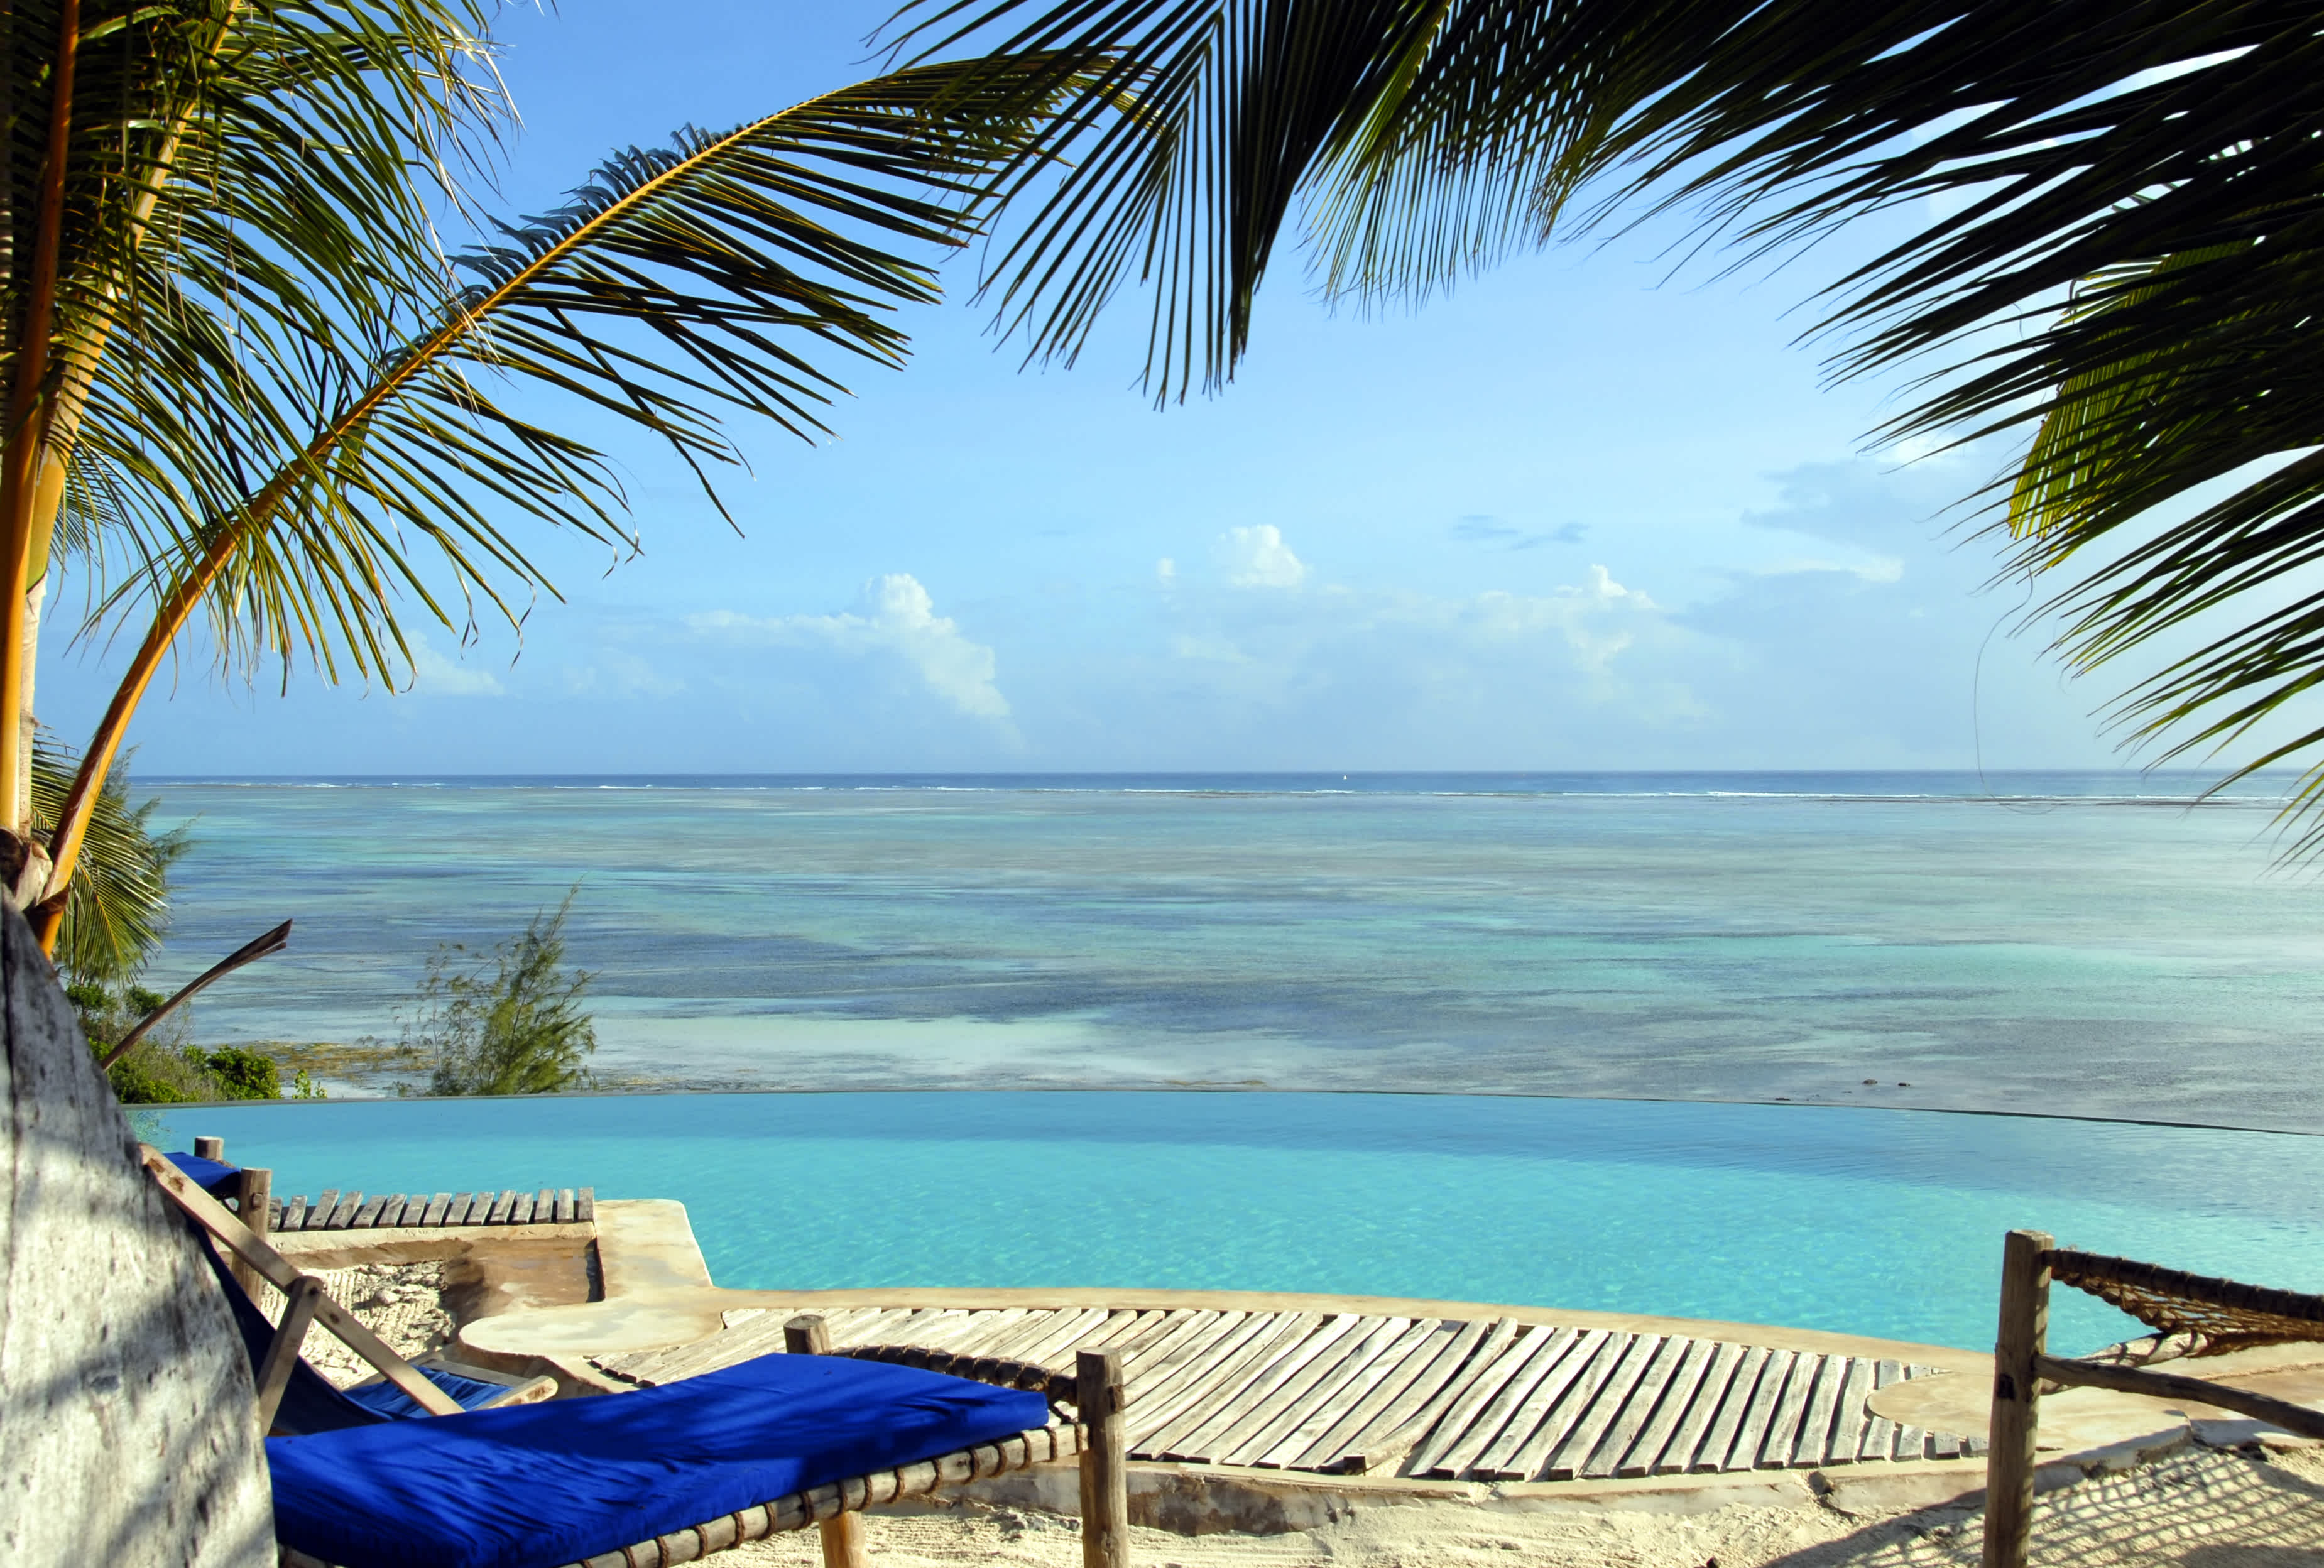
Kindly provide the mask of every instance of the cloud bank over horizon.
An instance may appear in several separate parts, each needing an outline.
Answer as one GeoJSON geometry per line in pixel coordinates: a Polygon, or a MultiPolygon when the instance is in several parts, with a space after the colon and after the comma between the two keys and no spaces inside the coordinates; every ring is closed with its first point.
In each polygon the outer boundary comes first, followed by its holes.
{"type": "Polygon", "coordinates": [[[1507,534],[1460,528],[1464,517],[1416,524],[1489,547],[1436,573],[1450,587],[1342,555],[1325,529],[1185,524],[1144,574],[1117,579],[1053,548],[1047,578],[982,594],[932,590],[917,569],[881,570],[839,606],[575,609],[536,620],[523,659],[496,666],[473,649],[456,664],[423,641],[413,691],[385,700],[314,689],[234,700],[239,747],[199,744],[161,709],[144,766],[158,771],[381,771],[365,752],[388,714],[397,767],[441,771],[760,771],[1674,769],[2108,765],[2114,761],[2087,717],[2089,688],[2070,689],[2024,641],[1996,634],[2015,603],[1982,590],[1991,562],[1931,523],[1957,476],[1854,460],[1801,467],[1776,479],[1775,502],[1738,520],[1769,547],[1758,562],[1709,571],[1636,546],[1652,531],[1600,521],[1517,557],[1533,561],[1555,548],[1554,582],[1514,585],[1491,563],[1513,555],[1507,534]],[[482,696],[494,711],[490,741],[467,733],[454,715],[482,696]],[[295,715],[303,753],[281,733],[295,715]]]}

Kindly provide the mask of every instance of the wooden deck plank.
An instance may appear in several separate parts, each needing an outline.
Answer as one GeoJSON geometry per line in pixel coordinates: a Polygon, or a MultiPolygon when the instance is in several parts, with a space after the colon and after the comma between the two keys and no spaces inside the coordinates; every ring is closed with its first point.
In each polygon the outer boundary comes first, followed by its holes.
{"type": "Polygon", "coordinates": [[[1358,1440],[1413,1388],[1430,1376],[1439,1360],[1449,1353],[1465,1355],[1483,1332],[1482,1324],[1452,1320],[1423,1319],[1424,1331],[1392,1361],[1380,1362],[1377,1379],[1351,1409],[1328,1425],[1323,1436],[1296,1459],[1286,1459],[1284,1467],[1341,1471],[1358,1440]]]}
{"type": "Polygon", "coordinates": [[[1874,1364],[1869,1359],[1852,1357],[1836,1415],[1828,1463],[1856,1463],[1859,1458],[1868,1416],[1865,1403],[1871,1390],[1874,1364]]]}
{"type": "Polygon", "coordinates": [[[503,1190],[494,1198],[488,1214],[488,1222],[493,1224],[503,1224],[512,1222],[512,1215],[517,1194],[512,1190],[503,1190]]]}
{"type": "Polygon", "coordinates": [[[1302,1376],[1323,1359],[1325,1370],[1333,1356],[1367,1320],[1356,1314],[1336,1314],[1328,1318],[1278,1356],[1201,1429],[1188,1438],[1184,1445],[1188,1455],[1213,1462],[1233,1462],[1227,1456],[1262,1434],[1312,1380],[1302,1376]]]}
{"type": "Polygon", "coordinates": [[[441,1226],[445,1213],[449,1206],[451,1196],[450,1193],[436,1193],[430,1199],[423,1217],[418,1222],[420,1225],[429,1227],[441,1226]]]}
{"type": "Polygon", "coordinates": [[[1111,1308],[1105,1321],[1077,1339],[1071,1347],[1077,1353],[1083,1350],[1094,1351],[1111,1348],[1118,1350],[1120,1343],[1130,1338],[1146,1323],[1161,1316],[1158,1310],[1139,1311],[1136,1309],[1111,1308]]]}
{"type": "Polygon", "coordinates": [[[1515,1342],[1499,1367],[1473,1385],[1470,1393],[1440,1421],[1437,1430],[1416,1454],[1412,1467],[1416,1475],[1457,1478],[1469,1471],[1500,1435],[1517,1407],[1570,1348],[1576,1337],[1574,1330],[1537,1327],[1515,1342]]]}
{"type": "Polygon", "coordinates": [[[336,1207],[339,1194],[337,1189],[325,1189],[307,1213],[304,1229],[314,1230],[323,1229],[330,1214],[336,1207]]]}
{"type": "Polygon", "coordinates": [[[1062,1320],[1073,1314],[1076,1309],[1047,1308],[1031,1310],[1014,1328],[987,1342],[979,1353],[1007,1359],[1025,1359],[1022,1352],[1047,1336],[1062,1320]]]}
{"type": "Polygon", "coordinates": [[[1324,1432],[1332,1422],[1370,1386],[1364,1376],[1392,1347],[1412,1333],[1415,1319],[1390,1316],[1366,1318],[1365,1326],[1334,1354],[1312,1361],[1300,1390],[1277,1415],[1223,1462],[1268,1468],[1282,1468],[1281,1449],[1294,1458],[1324,1432]]]}
{"type": "Polygon", "coordinates": [[[1178,1395],[1180,1405],[1168,1422],[1149,1432],[1142,1446],[1159,1459],[1191,1457],[1178,1453],[1185,1440],[1203,1429],[1244,1388],[1261,1378],[1272,1365],[1311,1334],[1323,1319],[1322,1312],[1277,1314],[1273,1324],[1213,1365],[1206,1377],[1190,1382],[1178,1395]]]}
{"type": "Polygon", "coordinates": [[[1157,1427],[1179,1407],[1172,1403],[1192,1380],[1197,1379],[1250,1338],[1265,1331],[1278,1314],[1260,1313],[1224,1312],[1140,1370],[1144,1379],[1132,1385],[1131,1440],[1134,1443],[1141,1429],[1157,1427]]]}
{"type": "Polygon", "coordinates": [[[1352,1474],[1391,1466],[1410,1445],[1396,1438],[1455,1379],[1485,1342],[1499,1319],[1476,1319],[1464,1322],[1445,1321],[1452,1333],[1427,1347],[1431,1352],[1401,1384],[1395,1395],[1379,1406],[1361,1429],[1336,1445],[1340,1451],[1335,1468],[1352,1474]]]}
{"type": "Polygon", "coordinates": [[[1018,1359],[1042,1365],[1058,1364],[1058,1358],[1065,1357],[1069,1364],[1071,1348],[1090,1333],[1103,1327],[1111,1319],[1111,1312],[1104,1307],[1060,1312],[1044,1333],[1027,1343],[1018,1353],[1018,1359]]]}
{"type": "MultiPolygon", "coordinates": [[[[1859,1447],[1859,1457],[1869,1460],[1888,1460],[1894,1457],[1895,1424],[1885,1417],[1873,1414],[1868,1419],[1859,1447]]],[[[1903,1364],[1893,1360],[1878,1360],[1874,1363],[1874,1388],[1877,1389],[1904,1379],[1903,1364]]]]}
{"type": "Polygon", "coordinates": [[[1452,1368],[1445,1380],[1399,1425],[1383,1434],[1363,1440],[1365,1469],[1406,1473],[1412,1455],[1440,1423],[1501,1360],[1526,1326],[1507,1318],[1491,1319],[1471,1355],[1452,1368]]]}
{"type": "Polygon", "coordinates": [[[1834,1441],[1833,1426],[1850,1359],[1834,1354],[1822,1357],[1804,1408],[1790,1462],[1791,1468],[1811,1469],[1822,1467],[1834,1441]]]}
{"type": "Polygon", "coordinates": [[[1780,1397],[1773,1407],[1767,1429],[1754,1468],[1785,1468],[1788,1464],[1813,1381],[1826,1358],[1803,1351],[1794,1357],[1780,1397]]]}
{"type": "MultiPolygon", "coordinates": [[[[594,1223],[595,1197],[594,1186],[585,1185],[578,1189],[576,1202],[576,1219],[583,1222],[594,1223]]],[[[483,1220],[471,1222],[487,1222],[483,1220]]],[[[488,1198],[492,1194],[483,1194],[488,1198]]]]}
{"type": "Polygon", "coordinates": [[[1686,1342],[1681,1335],[1664,1338],[1632,1388],[1623,1395],[1621,1407],[1595,1451],[1582,1463],[1580,1474],[1588,1480],[1610,1477],[1659,1407],[1663,1395],[1683,1356],[1686,1342]]]}
{"type": "Polygon", "coordinates": [[[1654,1411],[1625,1453],[1617,1458],[1613,1474],[1623,1479],[1657,1474],[1662,1455],[1684,1421],[1695,1412],[1699,1400],[1699,1390],[1716,1348],[1713,1341],[1685,1340],[1679,1359],[1654,1411]]]}
{"type": "Polygon", "coordinates": [[[382,1211],[387,1201],[385,1195],[368,1199],[358,1212],[352,1222],[354,1228],[368,1229],[376,1226],[382,1211]]]}
{"type": "Polygon", "coordinates": [[[1774,1350],[1767,1354],[1760,1368],[1757,1381],[1722,1468],[1727,1471],[1746,1471],[1755,1468],[1798,1352],[1774,1350]]]}
{"type": "MultiPolygon", "coordinates": [[[[1339,1386],[1315,1402],[1253,1462],[1262,1468],[1296,1468],[1341,1422],[1353,1419],[1368,1400],[1391,1397],[1393,1375],[1405,1360],[1418,1351],[1436,1328],[1437,1319],[1383,1320],[1385,1324],[1402,1324],[1378,1344],[1342,1366],[1339,1386]]],[[[1336,1462],[1339,1456],[1333,1453],[1325,1462],[1336,1462]]]]}
{"type": "MultiPolygon", "coordinates": [[[[1530,1480],[1594,1389],[1613,1364],[1612,1360],[1601,1360],[1614,1337],[1602,1329],[1579,1333],[1559,1360],[1523,1399],[1507,1421],[1503,1431],[1471,1466],[1480,1480],[1530,1480]],[[1585,1391],[1572,1395],[1576,1383],[1586,1382],[1585,1391]]],[[[1618,1344],[1611,1355],[1618,1358],[1618,1344]]]]}
{"type": "Polygon", "coordinates": [[[1125,1366],[1134,1375],[1136,1367],[1163,1352],[1180,1337],[1193,1331],[1198,1321],[1216,1314],[1183,1308],[1161,1311],[1142,1316],[1137,1332],[1122,1338],[1113,1346],[1124,1357],[1125,1366]]]}
{"type": "Polygon", "coordinates": [[[1711,1345],[1711,1355],[1686,1412],[1665,1444],[1650,1473],[1660,1475],[1687,1473],[1693,1469],[1697,1453],[1702,1447],[1739,1366],[1747,1352],[1747,1347],[1729,1342],[1702,1342],[1711,1345]]]}
{"type": "Polygon", "coordinates": [[[1663,1344],[1663,1336],[1642,1333],[1629,1337],[1605,1380],[1550,1455],[1544,1475],[1549,1480],[1578,1479],[1609,1429],[1620,1416],[1631,1390],[1663,1344]]]}
{"type": "Polygon", "coordinates": [[[359,1191],[343,1194],[332,1212],[324,1229],[341,1230],[351,1228],[355,1214],[363,1204],[365,1194],[359,1191]]]}
{"type": "Polygon", "coordinates": [[[980,1355],[987,1353],[987,1347],[1006,1334],[1015,1332],[1028,1315],[1028,1310],[1021,1307],[982,1311],[973,1315],[975,1321],[956,1338],[949,1348],[958,1354],[980,1355]]]}
{"type": "Polygon", "coordinates": [[[1737,1468],[1729,1462],[1745,1439],[1744,1431],[1759,1384],[1765,1381],[1766,1364],[1771,1353],[1760,1347],[1745,1347],[1717,1412],[1689,1468],[1689,1473],[1710,1473],[1737,1468]]]}
{"type": "Polygon", "coordinates": [[[1222,1314],[1213,1309],[1169,1313],[1163,1323],[1141,1333],[1122,1347],[1126,1378],[1134,1394],[1142,1398],[1141,1390],[1151,1386],[1173,1366],[1183,1347],[1198,1341],[1204,1334],[1213,1331],[1222,1314]]]}

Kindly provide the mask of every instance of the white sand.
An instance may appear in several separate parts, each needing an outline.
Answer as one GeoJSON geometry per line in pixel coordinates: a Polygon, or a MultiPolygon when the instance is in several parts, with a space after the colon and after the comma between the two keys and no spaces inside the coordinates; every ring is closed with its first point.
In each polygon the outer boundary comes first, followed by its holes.
{"type": "MultiPolygon", "coordinates": [[[[411,1360],[439,1349],[452,1341],[456,1324],[442,1305],[443,1266],[437,1261],[398,1265],[371,1264],[315,1273],[331,1299],[349,1308],[402,1357],[411,1360]]],[[[306,1360],[333,1383],[344,1388],[378,1374],[326,1329],[310,1330],[301,1347],[306,1360]]],[[[270,1286],[261,1285],[260,1305],[270,1320],[279,1323],[284,1298],[270,1286]]]]}
{"type": "MultiPolygon", "coordinates": [[[[1533,1564],[1587,1568],[1974,1568],[1982,1545],[1979,1515],[1956,1509],[1857,1519],[1822,1507],[1730,1508],[1695,1516],[1608,1509],[1537,1512],[1452,1503],[1374,1507],[1327,1529],[1274,1536],[1217,1535],[1189,1538],[1146,1529],[1133,1530],[1132,1556],[1139,1568],[1513,1568],[1533,1564]]],[[[2180,1458],[2047,1496],[2037,1511],[2034,1561],[2055,1565],[2176,1564],[2183,1568],[2324,1568],[2324,1458],[2312,1450],[2261,1459],[2244,1453],[2196,1450],[2180,1458]]],[[[967,1504],[935,1513],[868,1519],[870,1554],[877,1568],[1080,1568],[1078,1528],[1074,1520],[967,1504]]],[[[739,1568],[820,1568],[812,1531],[752,1544],[723,1557],[739,1568]]]]}

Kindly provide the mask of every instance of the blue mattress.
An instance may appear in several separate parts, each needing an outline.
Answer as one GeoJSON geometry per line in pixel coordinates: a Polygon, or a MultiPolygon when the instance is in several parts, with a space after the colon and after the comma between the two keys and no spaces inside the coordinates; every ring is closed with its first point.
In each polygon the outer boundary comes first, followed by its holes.
{"type": "Polygon", "coordinates": [[[661,1388],[266,1440],[280,1541],[343,1568],[553,1568],[827,1482],[936,1457],[1045,1425],[1048,1411],[1043,1397],[908,1368],[834,1357],[772,1355],[661,1388]]]}

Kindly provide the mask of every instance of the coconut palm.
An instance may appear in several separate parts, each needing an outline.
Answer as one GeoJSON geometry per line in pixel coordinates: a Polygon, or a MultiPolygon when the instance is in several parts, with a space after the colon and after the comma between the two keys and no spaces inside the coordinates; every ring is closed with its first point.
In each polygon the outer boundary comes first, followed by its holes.
{"type": "MultiPolygon", "coordinates": [[[[907,340],[888,318],[897,306],[936,297],[935,262],[973,233],[993,176],[1021,156],[1047,97],[1084,85],[1041,62],[907,69],[715,134],[686,129],[667,147],[617,153],[552,215],[490,227],[491,240],[446,261],[429,236],[475,199],[460,177],[487,158],[499,113],[480,15],[454,0],[360,0],[306,17],[309,32],[284,42],[283,8],[229,0],[181,0],[199,26],[162,5],[106,17],[107,48],[143,61],[141,113],[121,110],[111,142],[72,119],[43,163],[87,185],[60,208],[34,180],[40,240],[78,314],[19,290],[13,365],[30,392],[4,457],[34,477],[0,495],[0,607],[21,606],[24,635],[0,629],[0,828],[11,826],[23,869],[9,881],[53,944],[93,812],[140,696],[197,617],[227,663],[311,657],[325,675],[396,679],[411,657],[404,618],[414,612],[466,632],[481,612],[521,623],[526,595],[555,591],[530,559],[518,526],[545,522],[621,547],[625,497],[601,454],[524,413],[556,393],[668,442],[715,496],[713,471],[740,460],[723,421],[744,412],[815,439],[848,364],[900,364],[907,340]],[[134,635],[136,651],[45,836],[5,792],[27,707],[40,582],[52,537],[93,585],[89,623],[134,635]],[[184,238],[217,230],[214,255],[184,238]]],[[[59,0],[60,38],[72,38],[73,0],[59,0]]]]}
{"type": "Polygon", "coordinates": [[[2135,740],[2164,739],[2163,756],[2234,744],[2238,772],[2324,749],[2300,701],[2324,676],[2324,602],[2310,572],[2324,550],[2324,384],[2313,374],[2324,184],[2324,38],[2312,6],[2261,0],[915,0],[898,19],[899,49],[919,60],[986,52],[998,71],[1031,52],[1093,77],[1083,114],[1061,113],[1041,147],[1076,160],[1064,180],[1029,161],[1016,182],[1025,219],[995,251],[984,287],[1031,356],[1072,359],[1106,304],[1131,286],[1150,293],[1149,386],[1164,400],[1228,381],[1248,341],[1253,300],[1289,225],[1328,292],[1416,297],[1556,233],[1674,210],[1745,257],[1785,253],[1865,213],[1921,211],[1914,231],[1818,296],[1841,375],[1907,365],[1919,395],[1877,438],[2005,438],[2024,457],[1977,502],[2009,539],[2006,569],[2067,581],[2043,607],[2062,615],[2061,651],[2081,671],[2153,648],[2157,634],[2193,623],[2195,651],[2156,656],[2115,711],[2135,740]],[[1140,95],[1139,114],[1106,119],[1095,106],[1125,88],[1140,95]],[[2292,738],[2253,738],[2264,719],[2292,738]]]}

